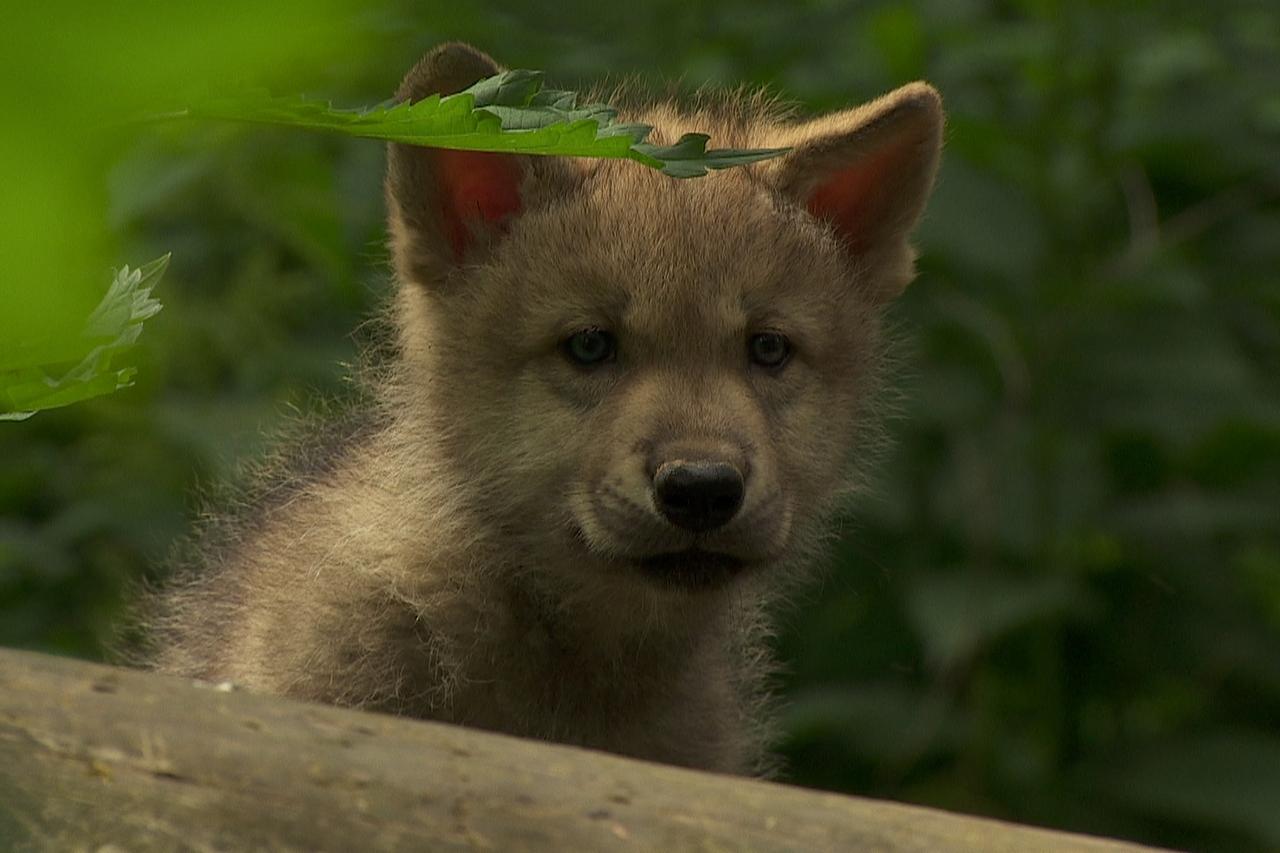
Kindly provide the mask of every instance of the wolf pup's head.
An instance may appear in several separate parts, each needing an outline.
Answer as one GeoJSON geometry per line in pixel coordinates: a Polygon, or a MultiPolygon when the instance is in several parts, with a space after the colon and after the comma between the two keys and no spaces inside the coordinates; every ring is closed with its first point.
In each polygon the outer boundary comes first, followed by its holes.
{"type": "MultiPolygon", "coordinates": [[[[759,98],[696,104],[687,111],[662,102],[624,116],[656,126],[651,141],[668,142],[685,130],[710,132],[714,146],[791,148],[781,158],[695,180],[675,180],[635,163],[445,151],[391,144],[386,186],[395,265],[402,284],[398,305],[406,407],[447,458],[468,506],[507,544],[517,569],[574,575],[578,583],[665,590],[661,595],[712,595],[742,578],[808,558],[836,498],[853,484],[875,371],[881,310],[914,275],[909,237],[934,182],[943,123],[939,95],[917,82],[866,105],[803,123],[785,122],[759,98]]],[[[447,44],[428,55],[405,77],[399,100],[456,92],[501,69],[468,45],[447,44]]]]}

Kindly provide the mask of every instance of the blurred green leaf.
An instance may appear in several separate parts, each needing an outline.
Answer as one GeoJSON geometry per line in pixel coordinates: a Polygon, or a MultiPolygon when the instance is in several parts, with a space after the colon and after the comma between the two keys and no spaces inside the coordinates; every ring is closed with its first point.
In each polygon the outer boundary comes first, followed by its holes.
{"type": "Polygon", "coordinates": [[[909,593],[907,608],[915,628],[924,643],[927,657],[934,667],[942,670],[972,659],[976,654],[1016,629],[1062,614],[1079,605],[1080,597],[1065,578],[1043,576],[1026,579],[1008,578],[971,570],[920,576],[909,593]]]}
{"type": "Polygon", "coordinates": [[[103,298],[87,319],[78,339],[55,341],[11,341],[0,343],[0,420],[23,420],[39,410],[54,408],[109,393],[130,386],[137,368],[119,364],[119,358],[134,345],[145,321],[160,311],[162,305],[150,295],[169,264],[170,257],[166,255],[136,269],[122,266],[103,298]],[[70,357],[79,359],[67,367],[70,357]]]}
{"type": "Polygon", "coordinates": [[[1024,189],[968,162],[959,154],[944,159],[936,190],[920,229],[920,239],[923,246],[950,258],[968,272],[982,276],[998,276],[1020,287],[1026,286],[1046,248],[1046,225],[1042,214],[1027,196],[1024,189]]]}
{"type": "Polygon", "coordinates": [[[905,768],[925,758],[931,750],[954,741],[961,733],[960,721],[954,718],[943,697],[937,694],[924,694],[907,686],[890,684],[862,684],[855,688],[826,687],[799,692],[786,707],[781,726],[790,742],[841,742],[849,748],[878,762],[905,768]]]}
{"type": "Polygon", "coordinates": [[[1268,849],[1280,848],[1280,760],[1280,738],[1268,732],[1237,731],[1190,739],[1152,744],[1145,751],[1116,761],[1098,774],[1095,782],[1133,808],[1172,822],[1206,824],[1226,829],[1245,830],[1268,849]]]}

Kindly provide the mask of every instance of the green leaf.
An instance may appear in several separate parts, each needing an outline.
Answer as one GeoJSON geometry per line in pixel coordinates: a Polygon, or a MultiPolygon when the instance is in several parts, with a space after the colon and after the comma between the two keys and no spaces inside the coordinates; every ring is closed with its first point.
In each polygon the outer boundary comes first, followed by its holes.
{"type": "MultiPolygon", "coordinates": [[[[744,150],[722,149],[707,150],[708,135],[700,133],[686,133],[672,146],[659,146],[640,142],[632,146],[633,152],[656,162],[663,173],[676,178],[700,177],[709,171],[744,165],[777,156],[789,149],[750,149],[744,150]]],[[[633,158],[654,166],[637,156],[633,158]]]]}
{"type": "Polygon", "coordinates": [[[870,682],[855,687],[825,686],[796,691],[782,717],[782,729],[790,743],[844,744],[853,754],[869,756],[882,763],[910,766],[926,754],[957,741],[962,734],[963,714],[951,708],[940,691],[929,692],[908,685],[870,682]]]}
{"type": "Polygon", "coordinates": [[[0,343],[0,420],[22,420],[41,410],[59,407],[131,386],[136,367],[111,363],[134,345],[145,321],[160,311],[162,305],[150,295],[166,269],[171,256],[166,255],[139,268],[123,267],[117,274],[106,294],[87,319],[79,337],[55,341],[21,341],[0,343]]]}
{"type": "Polygon", "coordinates": [[[1280,848],[1280,815],[1275,806],[1280,800],[1280,739],[1266,731],[1223,728],[1188,740],[1166,740],[1149,745],[1145,750],[1103,764],[1092,789],[1104,788],[1136,810],[1173,822],[1205,824],[1247,832],[1268,849],[1280,848]]]}
{"type": "Polygon", "coordinates": [[[921,575],[908,594],[908,614],[923,644],[929,661],[938,669],[946,669],[971,659],[985,647],[1018,628],[1069,610],[1079,605],[1080,595],[1067,579],[1052,574],[1026,579],[958,570],[954,573],[921,575]]]}
{"type": "Polygon", "coordinates": [[[707,149],[707,134],[685,133],[674,145],[660,146],[644,142],[652,129],[649,125],[617,123],[617,110],[600,103],[578,107],[576,92],[542,89],[542,72],[514,69],[480,81],[462,92],[444,97],[434,95],[417,102],[384,105],[362,110],[344,110],[300,97],[273,97],[264,93],[212,100],[162,118],[191,118],[237,121],[322,131],[430,147],[505,153],[631,159],[679,178],[703,176],[710,170],[744,165],[779,156],[790,149],[707,149]]]}

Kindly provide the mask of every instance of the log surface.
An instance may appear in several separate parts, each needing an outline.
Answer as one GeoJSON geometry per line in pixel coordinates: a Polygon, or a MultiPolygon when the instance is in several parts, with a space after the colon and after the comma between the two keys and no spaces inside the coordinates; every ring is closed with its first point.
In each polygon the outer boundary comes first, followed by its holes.
{"type": "Polygon", "coordinates": [[[69,659],[0,649],[0,849],[120,851],[147,850],[237,850],[756,851],[884,851],[888,853],[999,853],[1003,851],[1137,851],[1151,848],[962,816],[918,807],[810,791],[771,783],[708,774],[468,729],[269,697],[69,659]]]}

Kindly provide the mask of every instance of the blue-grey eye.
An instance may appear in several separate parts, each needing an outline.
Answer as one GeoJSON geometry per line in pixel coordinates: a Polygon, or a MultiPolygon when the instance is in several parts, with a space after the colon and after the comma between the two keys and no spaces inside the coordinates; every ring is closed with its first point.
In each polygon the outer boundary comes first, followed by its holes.
{"type": "Polygon", "coordinates": [[[778,368],[785,364],[790,357],[792,351],[790,342],[785,335],[775,332],[766,332],[753,335],[750,339],[748,345],[749,357],[754,364],[768,368],[778,368]]]}
{"type": "Polygon", "coordinates": [[[616,353],[616,340],[612,334],[599,328],[588,328],[577,332],[567,338],[561,346],[565,354],[571,361],[583,366],[594,366],[612,360],[616,353]]]}

